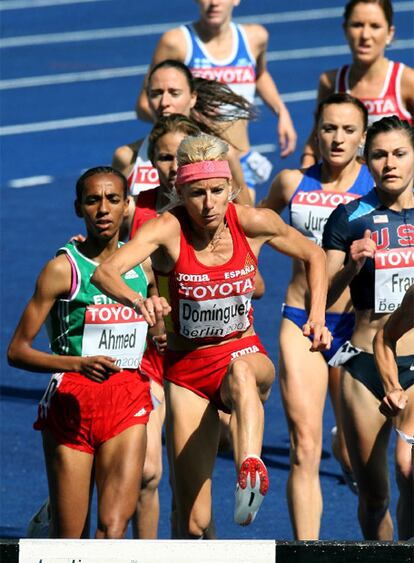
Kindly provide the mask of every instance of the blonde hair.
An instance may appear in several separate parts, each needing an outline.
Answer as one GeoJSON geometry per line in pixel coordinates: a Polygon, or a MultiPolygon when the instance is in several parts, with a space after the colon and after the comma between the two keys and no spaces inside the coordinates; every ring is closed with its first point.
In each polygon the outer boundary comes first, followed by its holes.
{"type": "Polygon", "coordinates": [[[177,164],[180,166],[196,162],[204,161],[227,160],[227,154],[229,150],[229,147],[227,143],[221,139],[214,136],[203,133],[194,137],[187,137],[182,140],[177,151],[177,164]]]}

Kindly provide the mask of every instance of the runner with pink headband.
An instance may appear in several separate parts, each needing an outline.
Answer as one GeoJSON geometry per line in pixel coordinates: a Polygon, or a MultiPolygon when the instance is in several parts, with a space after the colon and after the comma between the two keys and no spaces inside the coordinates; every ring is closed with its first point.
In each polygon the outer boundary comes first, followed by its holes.
{"type": "Polygon", "coordinates": [[[177,171],[176,185],[181,185],[202,179],[217,178],[226,178],[230,179],[232,177],[229,165],[227,160],[207,160],[205,161],[195,162],[180,166],[177,171]]]}
{"type": "Polygon", "coordinates": [[[211,484],[219,437],[219,409],[229,413],[237,478],[234,517],[236,523],[244,526],[253,523],[269,486],[267,469],[260,457],[262,447],[264,423],[264,402],[268,399],[275,374],[275,369],[253,328],[253,309],[251,303],[260,248],[267,243],[273,248],[304,261],[311,290],[309,316],[304,327],[304,335],[313,334],[312,350],[324,350],[330,346],[331,336],[325,325],[325,308],[327,281],[324,252],[284,222],[274,211],[231,203],[231,182],[226,158],[228,147],[221,139],[205,134],[186,138],[179,145],[177,156],[179,178],[176,185],[181,205],[145,223],[128,243],[97,268],[91,282],[114,299],[152,317],[159,309],[153,302],[148,310],[140,297],[128,288],[121,276],[133,266],[151,255],[159,292],[171,304],[171,314],[166,320],[167,342],[164,369],[167,438],[172,481],[177,510],[176,518],[178,538],[212,538],[210,527],[212,516],[211,484]]]}

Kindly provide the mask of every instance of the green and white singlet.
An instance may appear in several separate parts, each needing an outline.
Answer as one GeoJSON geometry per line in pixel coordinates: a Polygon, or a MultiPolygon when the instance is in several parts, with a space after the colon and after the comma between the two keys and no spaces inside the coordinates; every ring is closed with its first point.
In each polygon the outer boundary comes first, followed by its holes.
{"type": "MultiPolygon", "coordinates": [[[[145,347],[148,326],[143,317],[130,308],[115,302],[92,284],[90,280],[98,264],[85,256],[79,251],[77,242],[70,242],[58,250],[57,255],[65,253],[72,267],[72,280],[70,294],[65,298],[58,299],[49,313],[46,325],[52,352],[59,355],[84,356],[105,355],[115,358],[118,366],[124,369],[138,369],[145,347]]],[[[127,285],[145,298],[147,295],[148,280],[142,268],[139,264],[122,276],[127,285]]]]}

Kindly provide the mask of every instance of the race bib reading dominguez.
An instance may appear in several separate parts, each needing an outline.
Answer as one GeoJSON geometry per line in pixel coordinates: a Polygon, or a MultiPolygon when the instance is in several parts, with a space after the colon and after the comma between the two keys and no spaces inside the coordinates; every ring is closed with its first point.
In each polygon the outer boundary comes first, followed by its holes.
{"type": "Polygon", "coordinates": [[[117,304],[101,304],[99,305],[91,305],[86,308],[82,348],[82,356],[106,355],[116,358],[116,364],[123,369],[138,369],[144,351],[148,326],[142,315],[138,315],[133,309],[117,304]]]}
{"type": "Polygon", "coordinates": [[[379,251],[375,252],[375,313],[391,313],[398,308],[406,291],[414,282],[414,248],[402,248],[379,251]]]}
{"type": "Polygon", "coordinates": [[[250,326],[249,313],[250,308],[251,292],[250,294],[234,296],[227,298],[218,298],[202,301],[184,300],[180,300],[180,320],[181,334],[187,338],[225,337],[233,332],[243,332],[250,326]]]}

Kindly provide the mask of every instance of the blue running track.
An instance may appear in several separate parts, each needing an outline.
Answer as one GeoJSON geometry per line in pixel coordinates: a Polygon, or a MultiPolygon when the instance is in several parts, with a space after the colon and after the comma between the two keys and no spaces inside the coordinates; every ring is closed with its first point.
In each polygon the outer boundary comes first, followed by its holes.
{"type": "MultiPolygon", "coordinates": [[[[27,521],[47,494],[40,435],[31,428],[36,411],[36,404],[48,380],[46,374],[33,374],[9,368],[5,359],[7,345],[21,312],[34,287],[34,281],[42,266],[70,236],[80,231],[81,225],[73,213],[74,184],[81,171],[92,166],[109,163],[115,147],[142,137],[150,127],[135,120],[133,109],[146,67],[160,34],[166,29],[197,17],[196,3],[188,0],[154,0],[150,2],[122,0],[1,0],[0,5],[1,122],[0,133],[1,161],[1,376],[0,485],[1,489],[0,538],[24,537],[27,521]]],[[[262,107],[260,119],[251,125],[251,141],[271,157],[276,172],[283,167],[297,167],[301,147],[311,127],[317,81],[321,71],[339,66],[350,59],[341,28],[342,0],[292,0],[287,3],[273,0],[243,1],[234,13],[240,21],[264,23],[270,33],[269,68],[291,111],[299,136],[297,153],[282,163],[278,156],[275,123],[269,111],[262,107]]],[[[266,408],[266,426],[263,457],[270,470],[270,491],[254,524],[247,528],[236,527],[232,518],[235,475],[231,458],[223,456],[218,458],[214,480],[214,504],[218,535],[222,538],[246,538],[293,539],[284,495],[289,465],[287,429],[276,384],[266,408]]],[[[334,422],[328,400],[324,423],[325,430],[321,474],[324,502],[321,539],[361,540],[356,514],[356,499],[341,481],[339,468],[330,452],[330,429],[334,422]]],[[[289,260],[265,249],[259,262],[267,284],[267,295],[256,306],[256,327],[272,358],[277,359],[277,338],[281,304],[290,273],[289,260]]],[[[397,35],[389,56],[413,66],[413,1],[395,2],[397,35]]],[[[170,494],[165,476],[161,488],[160,538],[169,538],[170,494]]],[[[392,509],[395,514],[396,487],[392,480],[392,509]]],[[[47,346],[43,334],[38,345],[47,346]]]]}

